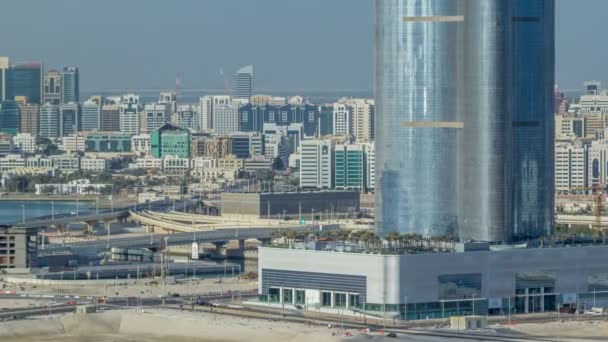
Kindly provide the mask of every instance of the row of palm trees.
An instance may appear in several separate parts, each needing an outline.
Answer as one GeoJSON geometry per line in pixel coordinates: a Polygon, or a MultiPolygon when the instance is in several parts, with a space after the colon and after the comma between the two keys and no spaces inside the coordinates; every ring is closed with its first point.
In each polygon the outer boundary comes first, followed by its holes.
{"type": "Polygon", "coordinates": [[[425,250],[432,249],[432,245],[437,245],[437,243],[446,243],[451,244],[455,241],[453,237],[447,236],[435,237],[428,239],[419,234],[401,234],[398,232],[392,232],[388,234],[382,239],[374,232],[370,230],[332,230],[326,231],[304,232],[289,230],[280,230],[273,233],[273,239],[283,239],[286,245],[291,246],[297,241],[308,241],[312,238],[317,241],[336,241],[343,244],[350,243],[357,245],[363,245],[365,250],[374,252],[389,249],[388,251],[419,250],[425,250]]]}

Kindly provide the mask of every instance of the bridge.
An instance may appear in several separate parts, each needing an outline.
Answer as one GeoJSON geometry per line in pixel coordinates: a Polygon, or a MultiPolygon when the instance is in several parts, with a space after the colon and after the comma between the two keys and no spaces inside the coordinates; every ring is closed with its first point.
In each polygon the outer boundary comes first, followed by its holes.
{"type": "Polygon", "coordinates": [[[178,246],[189,245],[195,242],[200,243],[213,243],[217,246],[222,246],[229,241],[238,240],[239,246],[244,245],[245,240],[257,239],[263,242],[269,242],[278,228],[294,230],[302,232],[313,232],[316,228],[312,226],[292,226],[290,227],[256,228],[242,228],[238,227],[226,228],[220,230],[202,231],[196,231],[185,233],[163,234],[157,234],[151,233],[147,235],[134,237],[107,239],[92,241],[77,242],[64,245],[48,245],[43,249],[39,249],[39,256],[51,255],[68,251],[78,253],[81,251],[86,251],[86,253],[99,253],[114,247],[119,248],[141,249],[143,248],[156,249],[165,238],[168,246],[178,246]]]}
{"type": "MultiPolygon", "coordinates": [[[[12,226],[30,229],[43,229],[49,227],[53,227],[63,232],[66,225],[76,223],[82,223],[86,225],[89,232],[92,232],[94,227],[98,223],[103,223],[107,231],[111,223],[125,220],[136,212],[153,209],[158,210],[165,210],[172,205],[164,201],[156,201],[147,203],[137,204],[131,207],[120,208],[110,211],[105,211],[93,214],[79,215],[68,215],[48,217],[38,219],[23,223],[16,223],[12,226]]],[[[180,202],[179,207],[189,208],[200,203],[194,199],[187,199],[180,202]]]]}
{"type": "Polygon", "coordinates": [[[245,218],[231,217],[229,218],[217,216],[210,216],[171,211],[173,212],[166,212],[143,211],[141,212],[130,212],[131,219],[146,227],[148,232],[189,232],[214,229],[222,229],[234,227],[236,225],[240,225],[245,228],[264,227],[274,226],[287,228],[296,227],[300,225],[289,224],[283,221],[252,218],[243,219],[245,218]]]}

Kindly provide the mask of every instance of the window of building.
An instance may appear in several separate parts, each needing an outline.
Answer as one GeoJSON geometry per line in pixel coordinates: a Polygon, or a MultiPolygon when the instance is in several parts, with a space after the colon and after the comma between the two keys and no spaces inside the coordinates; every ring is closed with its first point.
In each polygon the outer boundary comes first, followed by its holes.
{"type": "Polygon", "coordinates": [[[293,301],[293,289],[283,289],[283,303],[292,303],[293,301]]]}
{"type": "Polygon", "coordinates": [[[327,307],[331,307],[331,292],[322,292],[321,301],[321,305],[327,307]]]}
{"type": "Polygon", "coordinates": [[[295,304],[305,304],[305,291],[303,290],[295,290],[295,304]]]}
{"type": "Polygon", "coordinates": [[[356,294],[350,294],[349,297],[349,306],[352,307],[360,307],[360,295],[356,294]]]}
{"type": "Polygon", "coordinates": [[[278,288],[270,288],[269,291],[269,301],[271,302],[278,303],[280,300],[280,289],[278,288]]]}
{"type": "Polygon", "coordinates": [[[346,294],[344,293],[334,293],[334,307],[341,308],[346,308],[346,294]]]}

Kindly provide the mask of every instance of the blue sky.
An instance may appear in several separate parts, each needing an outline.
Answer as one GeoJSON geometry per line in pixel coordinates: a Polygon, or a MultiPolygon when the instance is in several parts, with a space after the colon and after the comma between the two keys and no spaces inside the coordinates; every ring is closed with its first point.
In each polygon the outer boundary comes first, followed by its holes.
{"type": "MultiPolygon", "coordinates": [[[[0,55],[10,56],[14,61],[29,60],[44,60],[46,68],[58,68],[65,65],[79,66],[81,70],[81,87],[86,91],[119,88],[171,88],[179,75],[184,88],[223,88],[223,82],[219,72],[220,68],[231,74],[240,66],[252,63],[256,66],[256,90],[286,90],[295,92],[316,89],[371,89],[373,74],[373,0],[363,0],[90,0],[3,0],[0,12],[0,55]]],[[[577,89],[585,79],[608,79],[604,66],[608,51],[608,44],[604,44],[605,15],[608,11],[608,0],[556,0],[558,6],[557,21],[557,83],[565,89],[577,89]]]]}

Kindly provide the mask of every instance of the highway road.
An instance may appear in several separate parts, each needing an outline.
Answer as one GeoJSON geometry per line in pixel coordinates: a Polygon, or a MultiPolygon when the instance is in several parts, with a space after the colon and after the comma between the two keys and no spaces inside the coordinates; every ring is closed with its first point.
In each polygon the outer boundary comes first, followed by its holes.
{"type": "MultiPolygon", "coordinates": [[[[158,210],[160,211],[172,209],[174,206],[172,202],[164,201],[155,201],[157,202],[137,204],[133,206],[118,208],[112,210],[100,211],[99,214],[75,215],[58,215],[51,217],[43,217],[38,219],[27,221],[25,224],[17,223],[12,224],[16,226],[28,228],[41,228],[53,225],[63,225],[80,222],[83,222],[117,218],[129,216],[129,211],[158,210]]],[[[199,203],[197,199],[187,199],[184,201],[176,202],[175,206],[176,208],[191,207],[199,203]]]]}
{"type": "Polygon", "coordinates": [[[169,246],[175,246],[188,245],[194,242],[202,243],[225,242],[235,240],[262,239],[268,239],[272,237],[273,232],[282,229],[295,229],[303,231],[313,231],[313,226],[283,226],[285,227],[263,228],[241,228],[237,227],[211,231],[204,231],[188,233],[162,234],[151,234],[133,237],[107,239],[92,241],[77,242],[64,245],[46,245],[44,250],[38,250],[42,254],[53,254],[53,251],[58,251],[65,250],[67,245],[71,251],[84,250],[94,250],[100,252],[108,249],[108,247],[125,248],[156,248],[160,244],[162,239],[166,237],[169,246]]]}

